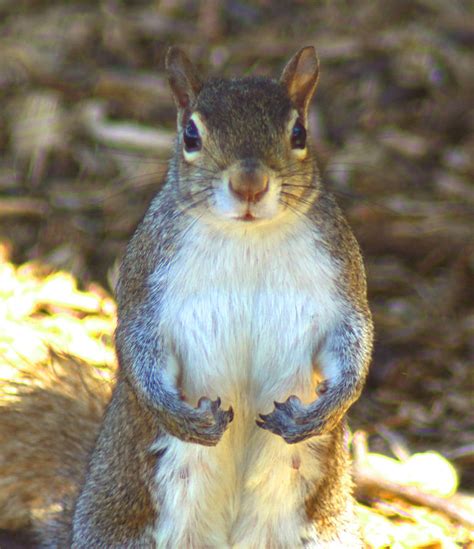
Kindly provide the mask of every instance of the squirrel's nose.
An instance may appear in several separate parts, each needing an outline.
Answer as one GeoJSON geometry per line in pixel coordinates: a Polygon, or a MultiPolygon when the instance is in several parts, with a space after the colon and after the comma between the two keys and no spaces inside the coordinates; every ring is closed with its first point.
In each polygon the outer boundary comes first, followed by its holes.
{"type": "Polygon", "coordinates": [[[260,201],[267,192],[269,188],[269,177],[263,170],[257,169],[240,169],[232,174],[229,180],[229,188],[232,194],[233,194],[242,201],[254,203],[260,201]]]}

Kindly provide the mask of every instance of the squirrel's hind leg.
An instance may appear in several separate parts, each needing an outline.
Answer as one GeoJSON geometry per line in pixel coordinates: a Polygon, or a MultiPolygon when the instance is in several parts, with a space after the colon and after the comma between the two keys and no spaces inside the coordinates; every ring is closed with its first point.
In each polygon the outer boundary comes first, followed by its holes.
{"type": "Polygon", "coordinates": [[[159,458],[151,449],[160,430],[156,418],[138,400],[127,382],[119,380],[116,386],[92,455],[84,484],[74,510],[72,533],[72,545],[75,549],[97,547],[154,547],[153,530],[156,519],[156,503],[151,497],[155,469],[159,458]]]}
{"type": "MultiPolygon", "coordinates": [[[[326,464],[326,470],[320,484],[308,493],[305,502],[305,510],[308,522],[302,537],[303,547],[310,549],[337,549],[343,547],[349,547],[353,549],[362,549],[363,545],[358,521],[355,512],[355,501],[352,494],[353,482],[351,476],[351,464],[347,442],[347,426],[344,419],[331,433],[331,441],[324,449],[326,455],[322,462],[326,464]]],[[[316,448],[319,453],[321,448],[316,448]]]]}

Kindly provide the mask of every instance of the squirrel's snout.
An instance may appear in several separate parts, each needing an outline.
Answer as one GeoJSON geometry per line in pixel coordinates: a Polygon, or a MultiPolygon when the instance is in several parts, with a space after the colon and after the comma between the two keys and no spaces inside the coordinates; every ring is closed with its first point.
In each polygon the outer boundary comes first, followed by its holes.
{"type": "Polygon", "coordinates": [[[257,168],[244,169],[246,168],[242,168],[232,173],[229,179],[229,188],[232,194],[236,196],[240,200],[251,203],[256,203],[260,201],[267,192],[269,188],[269,175],[262,170],[257,168]]]}

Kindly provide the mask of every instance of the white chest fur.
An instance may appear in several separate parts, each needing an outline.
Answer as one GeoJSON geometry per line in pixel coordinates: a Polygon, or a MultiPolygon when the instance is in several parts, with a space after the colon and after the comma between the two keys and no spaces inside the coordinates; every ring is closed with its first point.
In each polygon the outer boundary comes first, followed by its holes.
{"type": "Polygon", "coordinates": [[[180,379],[184,393],[193,405],[200,397],[221,398],[224,408],[233,405],[236,418],[215,449],[189,444],[167,436],[160,443],[166,450],[157,474],[157,499],[160,504],[160,516],[155,533],[158,547],[260,547],[264,546],[297,547],[303,524],[303,484],[316,481],[320,474],[315,454],[306,443],[289,446],[279,437],[258,428],[254,422],[258,414],[271,412],[274,400],[283,401],[292,393],[309,402],[315,398],[315,382],[312,364],[320,342],[339,314],[334,281],[337,273],[330,259],[304,224],[276,232],[250,231],[230,235],[196,223],[172,266],[164,299],[160,326],[176,353],[180,379]]]}

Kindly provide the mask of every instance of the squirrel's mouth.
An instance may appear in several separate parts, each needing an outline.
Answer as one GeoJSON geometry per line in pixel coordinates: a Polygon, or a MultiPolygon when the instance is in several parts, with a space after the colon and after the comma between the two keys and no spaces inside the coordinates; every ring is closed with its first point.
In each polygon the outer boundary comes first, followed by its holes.
{"type": "Polygon", "coordinates": [[[244,215],[236,218],[238,220],[247,222],[256,220],[256,217],[252,215],[248,210],[244,215]]]}

